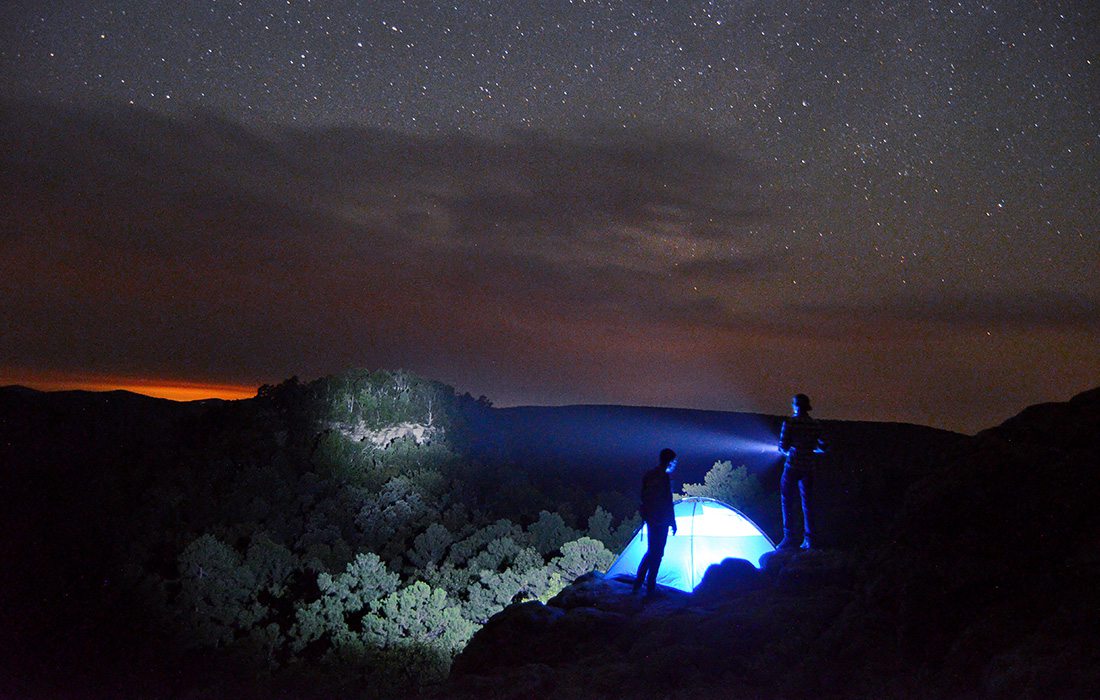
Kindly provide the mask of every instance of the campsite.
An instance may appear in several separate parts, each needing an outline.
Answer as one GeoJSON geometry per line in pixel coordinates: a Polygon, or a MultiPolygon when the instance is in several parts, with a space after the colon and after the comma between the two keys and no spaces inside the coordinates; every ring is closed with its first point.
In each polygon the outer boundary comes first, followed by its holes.
{"type": "MultiPolygon", "coordinates": [[[[557,443],[542,462],[516,463],[508,449],[520,433],[511,414],[409,373],[358,373],[264,388],[250,401],[178,403],[123,393],[45,393],[9,388],[0,391],[4,494],[4,555],[23,566],[3,570],[4,693],[19,697],[128,697],[154,695],[461,697],[665,697],[688,692],[734,697],[1091,696],[1100,682],[1093,663],[1096,514],[1088,490],[1096,464],[1100,393],[1029,408],[1004,424],[971,437],[913,426],[825,421],[835,448],[819,481],[821,545],[809,551],[778,552],[778,461],[753,471],[716,458],[709,469],[687,467],[676,483],[678,533],[670,538],[657,598],[632,595],[630,578],[646,536],[636,513],[636,483],[646,463],[624,473],[619,491],[586,465],[591,445],[575,442],[577,462],[557,443]],[[430,404],[437,433],[430,443],[409,435],[382,447],[330,428],[350,422],[344,392],[355,390],[367,428],[421,421],[430,404]]],[[[635,425],[639,442],[657,425],[685,426],[685,413],[652,409],[635,425]]],[[[575,409],[541,409],[563,426],[575,409]]],[[[698,430],[710,432],[716,416],[702,412],[698,430]]],[[[778,417],[756,416],[748,424],[774,425],[778,417]]],[[[747,424],[748,416],[728,414],[729,426],[747,424]]]]}

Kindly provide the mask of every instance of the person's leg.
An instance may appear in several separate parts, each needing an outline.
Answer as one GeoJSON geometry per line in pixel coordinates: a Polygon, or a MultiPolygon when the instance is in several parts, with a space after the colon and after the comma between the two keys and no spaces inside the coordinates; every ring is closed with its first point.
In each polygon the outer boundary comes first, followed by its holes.
{"type": "Polygon", "coordinates": [[[639,565],[633,587],[634,592],[639,591],[645,579],[649,569],[650,555],[652,544],[651,538],[648,538],[650,545],[646,552],[643,556],[639,565]]]}
{"type": "Polygon", "coordinates": [[[651,528],[647,522],[644,526],[644,532],[643,536],[647,544],[647,551],[643,556],[639,565],[633,587],[634,592],[639,591],[646,578],[647,573],[651,565],[651,553],[653,550],[652,543],[651,528]]]}
{"type": "Polygon", "coordinates": [[[633,591],[635,592],[639,591],[645,579],[648,570],[649,552],[648,550],[643,556],[638,569],[633,587],[633,591]]]}
{"type": "Polygon", "coordinates": [[[792,522],[791,506],[794,500],[797,481],[790,467],[786,467],[782,474],[780,486],[781,506],[783,533],[783,538],[777,547],[783,549],[795,547],[791,536],[792,522]]]}
{"type": "Polygon", "coordinates": [[[813,538],[816,534],[816,530],[814,525],[813,504],[813,476],[812,472],[806,472],[799,481],[799,487],[803,512],[804,530],[804,539],[801,547],[808,549],[812,547],[812,542],[813,538]]]}
{"type": "Polygon", "coordinates": [[[646,582],[647,588],[647,593],[652,593],[655,589],[659,569],[668,536],[669,526],[664,526],[655,528],[650,531],[650,544],[647,556],[649,560],[648,565],[648,573],[646,582]]]}

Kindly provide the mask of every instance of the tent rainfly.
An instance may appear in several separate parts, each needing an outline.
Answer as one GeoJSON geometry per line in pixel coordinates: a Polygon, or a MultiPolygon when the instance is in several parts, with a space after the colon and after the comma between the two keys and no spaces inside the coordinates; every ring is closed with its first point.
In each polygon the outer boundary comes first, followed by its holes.
{"type": "MultiPolygon", "coordinates": [[[[708,567],[729,558],[745,559],[760,569],[761,556],[775,550],[774,543],[749,518],[734,508],[718,500],[700,497],[688,497],[674,504],[674,512],[677,523],[677,534],[669,536],[657,579],[659,584],[690,592],[700,583],[708,567]]],[[[634,576],[648,547],[648,528],[644,523],[606,573],[609,578],[621,575],[634,576]]]]}

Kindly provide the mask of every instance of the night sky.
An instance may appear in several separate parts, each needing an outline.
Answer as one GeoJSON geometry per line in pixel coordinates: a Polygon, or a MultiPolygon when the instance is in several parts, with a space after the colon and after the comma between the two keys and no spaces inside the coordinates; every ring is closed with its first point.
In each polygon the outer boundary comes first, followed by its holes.
{"type": "Polygon", "coordinates": [[[508,404],[627,403],[783,413],[794,391],[810,393],[819,417],[908,421],[970,432],[995,424],[1033,402],[1064,400],[1100,381],[1100,2],[454,2],[4,1],[0,18],[0,383],[58,386],[197,385],[197,395],[225,394],[298,375],[305,380],[350,367],[403,367],[508,404]]]}

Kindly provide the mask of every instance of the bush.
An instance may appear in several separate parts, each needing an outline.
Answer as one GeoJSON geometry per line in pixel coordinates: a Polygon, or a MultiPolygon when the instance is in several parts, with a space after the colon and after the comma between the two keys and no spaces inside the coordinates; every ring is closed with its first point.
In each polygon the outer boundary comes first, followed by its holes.
{"type": "Polygon", "coordinates": [[[565,581],[570,582],[580,576],[593,570],[606,571],[614,561],[615,555],[611,552],[599,541],[588,537],[582,537],[576,540],[566,543],[561,547],[562,555],[556,558],[552,562],[565,581]]]}
{"type": "Polygon", "coordinates": [[[748,468],[743,465],[733,469],[731,461],[720,461],[715,463],[705,476],[702,484],[683,484],[683,493],[689,496],[708,497],[721,501],[744,511],[752,511],[760,508],[764,499],[764,491],[757,477],[749,472],[748,468]]]}

